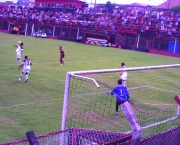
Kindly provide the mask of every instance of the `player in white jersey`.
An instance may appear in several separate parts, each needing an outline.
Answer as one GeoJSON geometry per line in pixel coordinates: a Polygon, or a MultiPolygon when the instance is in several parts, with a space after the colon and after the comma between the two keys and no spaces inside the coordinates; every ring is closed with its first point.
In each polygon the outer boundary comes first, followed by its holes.
{"type": "Polygon", "coordinates": [[[23,43],[20,41],[18,41],[18,45],[17,46],[15,45],[12,46],[16,47],[16,57],[18,61],[18,64],[21,65],[22,61],[21,63],[21,58],[23,47],[23,43]]]}
{"type": "Polygon", "coordinates": [[[20,45],[21,49],[21,56],[23,54],[24,46],[23,48],[24,43],[22,41],[20,45]]]}
{"type": "MultiPolygon", "coordinates": [[[[122,79],[122,85],[126,86],[126,82],[127,78],[128,75],[126,71],[125,70],[121,72],[123,73],[120,74],[120,79],[122,79]]],[[[125,63],[121,63],[120,69],[125,69],[126,68],[125,63]]]]}
{"type": "Polygon", "coordinates": [[[30,70],[32,63],[30,60],[29,58],[28,60],[28,56],[25,56],[25,58],[21,65],[20,65],[18,69],[19,71],[21,67],[24,66],[24,67],[20,75],[18,80],[21,81],[23,75],[27,76],[26,77],[25,83],[26,82],[28,81],[28,75],[30,72],[30,70]]]}

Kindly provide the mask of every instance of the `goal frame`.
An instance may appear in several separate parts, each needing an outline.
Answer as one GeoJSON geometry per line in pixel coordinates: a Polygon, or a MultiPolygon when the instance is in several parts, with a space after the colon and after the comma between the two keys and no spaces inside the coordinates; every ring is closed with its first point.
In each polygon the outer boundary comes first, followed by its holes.
{"type": "MultiPolygon", "coordinates": [[[[66,128],[66,119],[68,111],[68,101],[69,97],[68,95],[70,84],[70,82],[71,76],[80,77],[84,79],[88,79],[86,80],[90,81],[95,84],[96,87],[99,87],[98,84],[95,79],[82,76],[80,75],[87,74],[93,74],[106,73],[110,73],[119,72],[119,73],[123,71],[134,71],[147,70],[158,69],[165,68],[169,68],[180,67],[180,64],[172,64],[170,65],[164,65],[152,66],[138,67],[134,67],[119,69],[110,69],[94,70],[81,71],[77,71],[67,72],[66,75],[66,79],[65,84],[64,97],[63,108],[62,117],[62,121],[61,130],[65,130],[66,128]]],[[[177,110],[177,115],[179,115],[180,113],[180,109],[177,110]]],[[[179,104],[178,107],[180,107],[179,104]]],[[[132,125],[131,128],[133,128],[132,125]]]]}

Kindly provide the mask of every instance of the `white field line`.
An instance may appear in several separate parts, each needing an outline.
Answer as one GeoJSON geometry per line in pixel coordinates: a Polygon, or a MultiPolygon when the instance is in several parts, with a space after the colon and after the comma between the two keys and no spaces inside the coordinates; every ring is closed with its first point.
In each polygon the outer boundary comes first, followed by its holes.
{"type": "MultiPolygon", "coordinates": [[[[51,101],[61,100],[64,98],[60,98],[58,99],[46,100],[38,102],[32,102],[21,104],[16,104],[8,106],[0,106],[0,109],[4,109],[11,108],[15,107],[24,106],[35,104],[38,104],[51,101]]],[[[148,87],[146,88],[150,87],[149,88],[162,90],[163,89],[153,87],[146,85],[142,86],[140,86],[129,88],[128,90],[138,89],[148,87]]],[[[71,96],[74,97],[81,97],[87,95],[91,95],[102,94],[106,94],[109,92],[100,92],[98,93],[86,93],[86,94],[71,96]]],[[[159,104],[146,103],[142,103],[144,104],[159,105],[159,104]]],[[[163,105],[174,105],[172,104],[160,104],[163,105]]],[[[169,90],[164,90],[163,88],[164,91],[168,91],[169,93],[169,90]]]]}
{"type": "Polygon", "coordinates": [[[136,89],[147,88],[150,86],[146,85],[142,85],[144,86],[140,86],[128,88],[128,90],[132,90],[136,89]]]}
{"type": "Polygon", "coordinates": [[[148,88],[150,88],[163,91],[171,93],[174,93],[179,94],[180,92],[176,92],[164,89],[158,88],[151,86],[149,86],[147,85],[148,88]]]}
{"type": "MultiPolygon", "coordinates": [[[[176,103],[172,104],[157,104],[147,103],[143,102],[143,104],[151,105],[154,106],[152,105],[157,106],[165,106],[176,105],[176,103]]],[[[138,104],[137,102],[136,104],[138,104]]]]}
{"type": "MultiPolygon", "coordinates": [[[[72,61],[66,62],[65,60],[65,64],[68,63],[66,64],[73,63],[83,63],[96,62],[106,62],[110,61],[108,62],[120,60],[118,59],[110,59],[112,60],[109,59],[107,60],[96,60],[82,61],[72,61]]],[[[39,63],[33,62],[33,66],[35,64],[36,65],[49,64],[59,64],[59,61],[55,61],[57,62],[53,62],[39,63]]],[[[17,65],[17,63],[11,63],[9,64],[0,64],[3,65],[17,65]]]]}
{"type": "MultiPolygon", "coordinates": [[[[170,122],[168,121],[174,120],[178,118],[178,116],[174,116],[176,117],[169,118],[165,120],[151,124],[146,126],[142,127],[142,129],[146,129],[154,126],[159,125],[163,123],[170,122]]],[[[126,133],[129,134],[127,133],[132,133],[132,131],[126,131],[128,132],[124,132],[126,133]]]]}
{"type": "Polygon", "coordinates": [[[152,124],[142,127],[142,129],[146,129],[153,126],[159,125],[163,123],[170,122],[168,121],[174,120],[178,118],[178,116],[174,116],[176,117],[169,118],[165,120],[152,124]]]}
{"type": "Polygon", "coordinates": [[[45,101],[36,102],[32,102],[21,104],[16,104],[9,106],[0,106],[0,109],[15,108],[14,107],[24,106],[36,104],[41,104],[42,103],[54,101],[61,100],[64,98],[60,98],[58,99],[44,100],[45,101]]]}

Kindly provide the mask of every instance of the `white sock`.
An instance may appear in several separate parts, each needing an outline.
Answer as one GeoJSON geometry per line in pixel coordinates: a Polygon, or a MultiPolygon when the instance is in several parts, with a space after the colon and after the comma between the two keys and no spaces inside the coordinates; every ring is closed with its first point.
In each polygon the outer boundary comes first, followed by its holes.
{"type": "Polygon", "coordinates": [[[21,65],[21,60],[19,58],[18,61],[19,65],[21,65]]]}
{"type": "Polygon", "coordinates": [[[19,79],[20,81],[23,75],[22,72],[19,77],[19,79]]]}

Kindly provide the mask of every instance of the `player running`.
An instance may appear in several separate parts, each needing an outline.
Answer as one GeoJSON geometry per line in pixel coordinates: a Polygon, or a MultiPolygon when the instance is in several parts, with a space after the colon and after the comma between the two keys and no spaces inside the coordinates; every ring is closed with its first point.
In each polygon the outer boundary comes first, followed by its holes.
{"type": "Polygon", "coordinates": [[[120,105],[129,100],[130,98],[129,92],[128,91],[126,87],[126,86],[123,85],[123,81],[124,80],[120,79],[116,82],[119,84],[115,87],[114,88],[111,92],[111,96],[112,95],[116,94],[116,115],[118,115],[118,111],[119,105],[120,105]]]}
{"type": "Polygon", "coordinates": [[[15,45],[12,46],[16,47],[16,57],[18,61],[19,66],[22,64],[21,59],[21,57],[23,49],[23,43],[20,41],[18,41],[18,45],[17,46],[15,45]]]}
{"type": "Polygon", "coordinates": [[[26,77],[25,84],[28,80],[28,74],[29,74],[32,63],[30,60],[29,58],[28,60],[28,56],[25,56],[25,58],[22,64],[19,66],[18,70],[18,72],[23,65],[24,67],[24,68],[21,73],[19,77],[18,81],[21,81],[23,75],[27,76],[26,77]]]}
{"type": "MultiPolygon", "coordinates": [[[[122,85],[126,86],[126,82],[127,78],[128,75],[126,71],[125,70],[121,72],[123,73],[120,74],[120,79],[122,79],[122,85]]],[[[120,69],[125,69],[126,68],[125,63],[121,63],[120,69]]]]}
{"type": "Polygon", "coordinates": [[[59,47],[60,53],[60,60],[59,58],[60,62],[61,67],[64,63],[63,59],[65,56],[64,49],[63,51],[62,46],[59,47]]]}
{"type": "Polygon", "coordinates": [[[20,45],[21,49],[21,56],[23,54],[24,46],[23,48],[24,43],[22,41],[20,45]]]}

